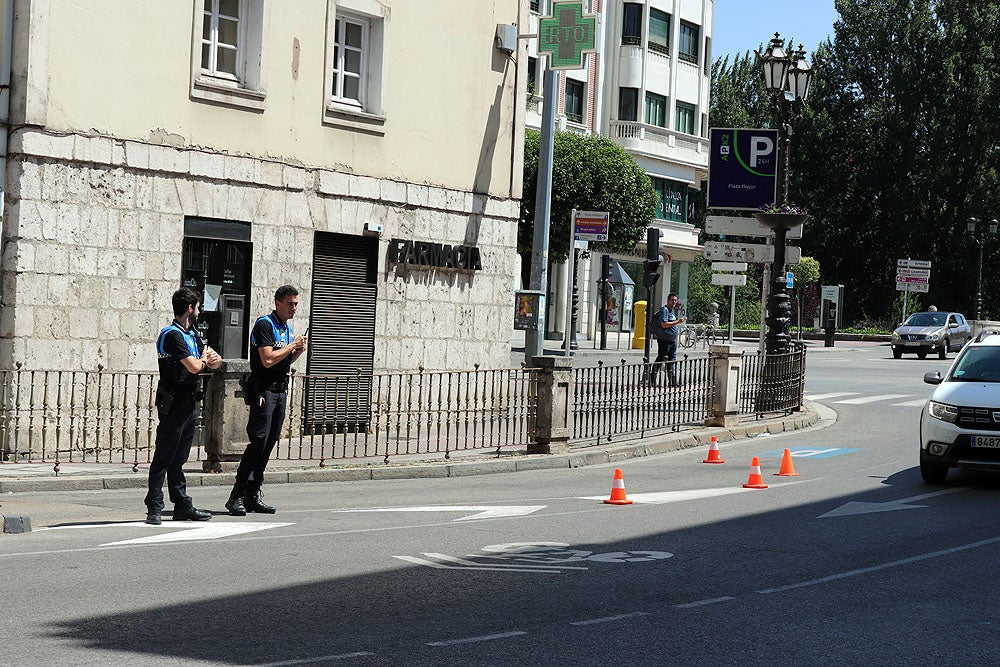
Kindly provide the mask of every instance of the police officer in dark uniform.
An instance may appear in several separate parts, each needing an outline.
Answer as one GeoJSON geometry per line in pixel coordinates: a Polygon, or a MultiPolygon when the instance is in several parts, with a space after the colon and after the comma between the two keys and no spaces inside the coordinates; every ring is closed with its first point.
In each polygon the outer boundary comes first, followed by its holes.
{"type": "Polygon", "coordinates": [[[225,506],[233,516],[244,516],[247,512],[274,513],[276,508],[264,503],[261,494],[264,471],[270,455],[280,435],[285,415],[289,369],[306,349],[306,336],[294,336],[290,320],[295,315],[298,304],[298,292],[292,285],[283,285],[275,291],[275,307],[271,314],[258,318],[253,328],[250,339],[250,355],[251,375],[244,390],[250,407],[247,429],[249,443],[240,461],[233,490],[225,506]]]}
{"type": "Polygon", "coordinates": [[[203,346],[196,334],[194,326],[200,313],[200,294],[188,288],[182,288],[173,293],[172,304],[175,320],[160,331],[156,344],[160,377],[157,386],[155,402],[159,416],[154,453],[148,476],[148,490],[145,500],[147,511],[146,524],[160,525],[164,501],[162,488],[165,476],[168,483],[169,498],[174,505],[173,520],[205,521],[211,518],[211,512],[196,509],[186,491],[186,481],[182,468],[189,456],[194,434],[196,393],[198,388],[198,374],[208,368],[215,369],[221,367],[222,359],[211,347],[203,346]]]}

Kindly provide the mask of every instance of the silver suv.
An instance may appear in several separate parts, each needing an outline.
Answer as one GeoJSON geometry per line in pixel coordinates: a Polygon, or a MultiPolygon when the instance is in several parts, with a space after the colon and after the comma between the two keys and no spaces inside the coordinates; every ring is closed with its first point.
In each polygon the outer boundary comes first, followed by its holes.
{"type": "Polygon", "coordinates": [[[920,472],[925,481],[935,483],[943,482],[951,467],[984,468],[1000,471],[1000,330],[983,331],[962,350],[944,376],[938,371],[925,374],[924,381],[936,387],[921,414],[920,423],[920,472]]]}
{"type": "Polygon", "coordinates": [[[919,358],[923,359],[931,352],[936,352],[940,359],[945,359],[947,352],[961,349],[972,337],[971,327],[961,313],[953,312],[926,311],[914,313],[891,334],[891,347],[894,358],[899,359],[903,353],[916,353],[919,358]]]}

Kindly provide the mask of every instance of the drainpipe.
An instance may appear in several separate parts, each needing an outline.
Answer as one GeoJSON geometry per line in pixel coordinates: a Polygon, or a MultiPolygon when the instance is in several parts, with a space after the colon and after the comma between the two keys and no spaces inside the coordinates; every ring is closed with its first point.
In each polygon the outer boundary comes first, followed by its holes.
{"type": "MultiPolygon", "coordinates": [[[[4,199],[7,189],[7,167],[8,141],[10,129],[10,91],[12,60],[12,46],[14,11],[14,0],[3,0],[2,31],[2,49],[0,49],[0,215],[2,215],[4,199]]],[[[0,217],[0,239],[3,239],[3,221],[0,217]]]]}

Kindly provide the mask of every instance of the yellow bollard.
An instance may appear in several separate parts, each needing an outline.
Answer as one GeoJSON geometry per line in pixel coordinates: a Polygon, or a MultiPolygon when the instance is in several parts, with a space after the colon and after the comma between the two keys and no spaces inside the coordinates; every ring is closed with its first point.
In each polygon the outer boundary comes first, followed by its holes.
{"type": "Polygon", "coordinates": [[[647,301],[638,301],[633,304],[633,310],[635,323],[633,336],[631,344],[631,349],[644,349],[645,345],[646,321],[646,313],[647,301]]]}

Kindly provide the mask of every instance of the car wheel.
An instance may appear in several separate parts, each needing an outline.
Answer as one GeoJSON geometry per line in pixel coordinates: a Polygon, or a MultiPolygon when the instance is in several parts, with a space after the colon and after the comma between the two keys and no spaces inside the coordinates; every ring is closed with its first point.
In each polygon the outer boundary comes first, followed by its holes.
{"type": "Polygon", "coordinates": [[[919,359],[925,359],[927,356],[927,351],[925,350],[921,350],[916,353],[919,359]]]}
{"type": "Polygon", "coordinates": [[[950,350],[950,341],[946,338],[943,342],[942,347],[938,350],[939,359],[946,359],[947,352],[950,350]]]}
{"type": "Polygon", "coordinates": [[[939,484],[944,482],[948,476],[949,467],[944,464],[927,462],[922,460],[920,462],[920,472],[922,477],[925,482],[939,484]]]}
{"type": "Polygon", "coordinates": [[[894,358],[899,360],[902,356],[902,351],[900,350],[893,350],[892,353],[894,358]]]}

